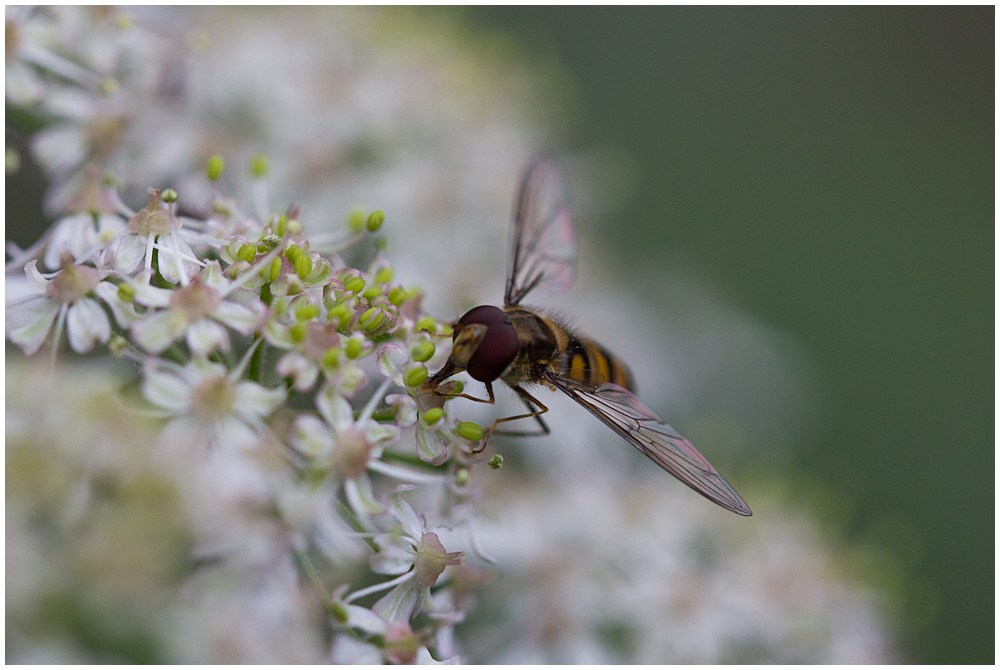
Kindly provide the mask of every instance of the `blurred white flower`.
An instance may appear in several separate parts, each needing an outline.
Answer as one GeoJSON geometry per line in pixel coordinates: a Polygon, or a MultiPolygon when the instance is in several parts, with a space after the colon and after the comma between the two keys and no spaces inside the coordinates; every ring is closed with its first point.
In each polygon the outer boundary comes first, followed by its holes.
{"type": "Polygon", "coordinates": [[[24,268],[27,283],[16,293],[20,294],[18,302],[7,305],[5,328],[7,338],[16,344],[28,355],[35,353],[42,345],[54,324],[56,328],[54,348],[58,345],[64,324],[72,349],[80,354],[90,351],[96,342],[106,342],[110,336],[110,322],[98,302],[88,296],[101,282],[101,274],[95,268],[67,263],[57,272],[47,277],[37,270],[37,261],[31,261],[24,268]]]}
{"type": "Polygon", "coordinates": [[[224,366],[196,357],[183,366],[166,361],[153,359],[147,366],[142,389],[143,396],[165,416],[174,418],[163,430],[163,442],[182,451],[196,446],[217,445],[232,449],[246,448],[257,444],[258,436],[266,429],[263,419],[284,401],[287,392],[282,388],[268,389],[252,381],[240,380],[243,364],[230,373],[224,366]]]}

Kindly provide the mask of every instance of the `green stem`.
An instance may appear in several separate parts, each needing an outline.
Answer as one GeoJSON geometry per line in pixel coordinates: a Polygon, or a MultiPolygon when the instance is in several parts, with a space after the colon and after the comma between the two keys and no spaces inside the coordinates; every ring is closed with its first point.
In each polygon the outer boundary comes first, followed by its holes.
{"type": "MultiPolygon", "coordinates": [[[[251,357],[248,373],[248,378],[253,382],[261,383],[263,375],[264,351],[266,344],[262,341],[257,347],[251,357]]],[[[254,337],[259,340],[262,336],[258,334],[254,337]]]]}
{"type": "MultiPolygon", "coordinates": [[[[353,530],[359,533],[364,533],[369,532],[368,530],[349,507],[338,499],[337,504],[339,513],[353,530]]],[[[364,540],[373,551],[378,552],[379,548],[372,538],[364,537],[364,540]]]]}
{"type": "Polygon", "coordinates": [[[318,573],[305,551],[297,548],[293,552],[294,559],[300,571],[316,594],[325,611],[330,614],[335,614],[335,606],[318,573]]]}

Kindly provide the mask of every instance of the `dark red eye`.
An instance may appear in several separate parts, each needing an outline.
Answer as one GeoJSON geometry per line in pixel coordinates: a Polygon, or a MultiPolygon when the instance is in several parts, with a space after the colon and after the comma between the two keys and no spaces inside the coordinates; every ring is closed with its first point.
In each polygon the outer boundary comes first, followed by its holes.
{"type": "Polygon", "coordinates": [[[501,309],[491,306],[479,306],[466,313],[458,322],[459,327],[477,324],[488,326],[487,333],[470,359],[466,368],[471,377],[479,381],[486,382],[495,381],[518,354],[518,340],[516,332],[508,317],[501,309]]]}

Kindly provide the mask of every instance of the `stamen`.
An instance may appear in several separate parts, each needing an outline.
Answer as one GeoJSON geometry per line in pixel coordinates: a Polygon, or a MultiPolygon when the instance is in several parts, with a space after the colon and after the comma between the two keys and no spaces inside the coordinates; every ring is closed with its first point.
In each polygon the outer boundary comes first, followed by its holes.
{"type": "Polygon", "coordinates": [[[402,575],[392,580],[361,589],[345,597],[343,602],[347,604],[365,596],[385,590],[387,590],[404,582],[411,578],[414,574],[414,569],[412,569],[402,575]]]}

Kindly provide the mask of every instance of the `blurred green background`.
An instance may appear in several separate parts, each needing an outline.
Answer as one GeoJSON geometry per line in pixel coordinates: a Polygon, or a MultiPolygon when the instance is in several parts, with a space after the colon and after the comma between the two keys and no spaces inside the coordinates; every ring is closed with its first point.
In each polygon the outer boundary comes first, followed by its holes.
{"type": "Polygon", "coordinates": [[[893,562],[908,660],[923,663],[991,663],[994,656],[994,197],[994,8],[507,8],[470,9],[464,16],[481,31],[507,30],[541,62],[563,68],[575,93],[572,149],[621,148],[632,161],[635,180],[622,208],[601,230],[618,263],[681,259],[709,281],[720,296],[801,341],[819,369],[825,407],[795,459],[793,467],[831,489],[841,509],[839,522],[849,538],[889,548],[880,560],[893,562]]]}

